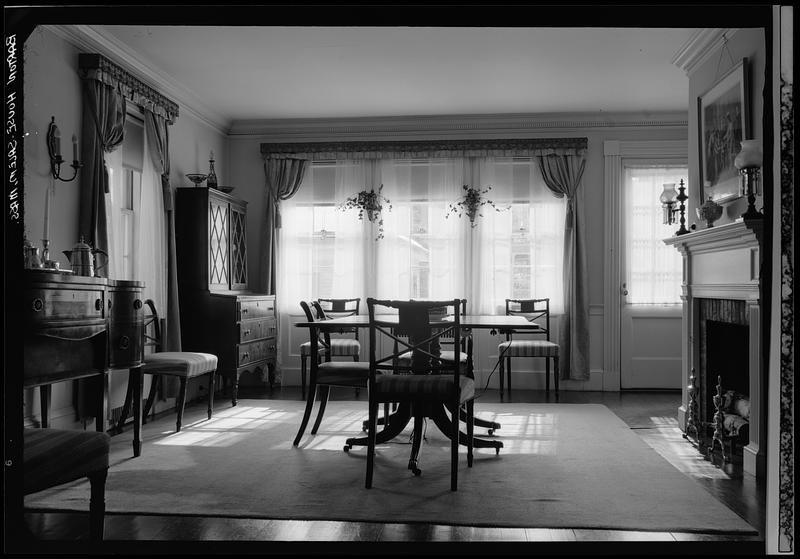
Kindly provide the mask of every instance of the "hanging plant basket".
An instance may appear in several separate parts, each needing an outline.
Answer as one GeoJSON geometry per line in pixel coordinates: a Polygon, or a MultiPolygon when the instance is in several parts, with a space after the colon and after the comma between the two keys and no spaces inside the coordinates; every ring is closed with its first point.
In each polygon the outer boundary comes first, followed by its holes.
{"type": "Polygon", "coordinates": [[[373,187],[370,191],[363,190],[356,195],[347,199],[337,207],[341,211],[345,211],[353,209],[358,209],[358,216],[359,220],[363,220],[366,213],[367,220],[371,223],[377,224],[378,228],[377,240],[384,238],[382,211],[385,203],[391,211],[391,201],[380,193],[384,185],[380,184],[377,193],[373,187]]]}
{"type": "Polygon", "coordinates": [[[464,194],[462,199],[454,204],[450,204],[446,217],[449,218],[451,213],[457,213],[459,218],[466,213],[472,228],[476,227],[476,217],[482,217],[481,208],[486,205],[489,205],[497,211],[504,211],[509,209],[508,207],[502,208],[498,208],[492,200],[483,198],[491,190],[491,186],[481,189],[475,188],[468,185],[463,185],[464,194]]]}

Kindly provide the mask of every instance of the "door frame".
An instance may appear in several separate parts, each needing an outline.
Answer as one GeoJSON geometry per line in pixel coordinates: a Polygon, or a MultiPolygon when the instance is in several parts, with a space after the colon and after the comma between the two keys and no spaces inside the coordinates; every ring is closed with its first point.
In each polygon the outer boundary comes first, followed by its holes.
{"type": "Polygon", "coordinates": [[[621,391],[621,293],[620,289],[622,278],[620,247],[621,233],[621,214],[623,170],[622,159],[683,159],[688,161],[688,140],[623,141],[617,140],[606,140],[604,144],[604,196],[605,200],[604,251],[604,360],[603,391],[621,391]]]}

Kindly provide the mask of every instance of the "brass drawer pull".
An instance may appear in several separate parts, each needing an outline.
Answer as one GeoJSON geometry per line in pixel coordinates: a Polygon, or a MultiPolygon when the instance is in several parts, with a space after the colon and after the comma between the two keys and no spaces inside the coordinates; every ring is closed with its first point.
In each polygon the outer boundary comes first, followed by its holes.
{"type": "Polygon", "coordinates": [[[103,306],[102,299],[97,298],[95,302],[95,309],[98,311],[102,310],[103,306]]]}
{"type": "Polygon", "coordinates": [[[123,335],[120,340],[120,344],[119,347],[124,350],[129,348],[130,343],[130,339],[127,335],[123,335]]]}
{"type": "Polygon", "coordinates": [[[242,358],[244,359],[247,359],[249,356],[249,352],[245,352],[242,354],[242,358]]]}
{"type": "Polygon", "coordinates": [[[246,336],[250,335],[251,331],[250,329],[246,329],[244,332],[244,336],[246,336]]]}
{"type": "Polygon", "coordinates": [[[137,310],[141,309],[143,305],[142,301],[140,299],[136,299],[133,304],[134,309],[137,310]]]}
{"type": "Polygon", "coordinates": [[[37,298],[33,300],[32,307],[34,311],[38,312],[42,310],[44,306],[42,299],[38,298],[37,298]]]}
{"type": "Polygon", "coordinates": [[[243,307],[241,310],[242,315],[243,314],[247,314],[248,313],[248,309],[247,307],[243,307]]]}

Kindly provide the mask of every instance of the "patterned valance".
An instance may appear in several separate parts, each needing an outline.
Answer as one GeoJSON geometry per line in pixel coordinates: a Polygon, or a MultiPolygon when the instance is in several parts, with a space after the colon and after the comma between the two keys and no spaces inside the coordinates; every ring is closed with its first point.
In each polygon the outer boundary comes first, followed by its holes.
{"type": "Polygon", "coordinates": [[[503,139],[403,141],[343,142],[287,143],[261,143],[261,155],[266,159],[296,158],[314,161],[324,160],[393,159],[469,157],[524,157],[554,154],[566,155],[571,154],[584,154],[588,143],[587,138],[546,138],[542,139],[503,139]]]}
{"type": "Polygon", "coordinates": [[[162,95],[122,68],[100,54],[90,53],[80,53],[79,58],[79,74],[82,79],[96,80],[112,87],[118,88],[126,98],[135,104],[165,119],[169,124],[173,124],[179,113],[179,107],[176,103],[162,95]]]}

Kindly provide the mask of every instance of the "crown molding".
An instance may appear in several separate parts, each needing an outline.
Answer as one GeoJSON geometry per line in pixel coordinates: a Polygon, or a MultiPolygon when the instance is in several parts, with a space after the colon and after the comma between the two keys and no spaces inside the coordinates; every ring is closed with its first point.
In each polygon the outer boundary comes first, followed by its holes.
{"type": "Polygon", "coordinates": [[[151,87],[176,101],[184,112],[223,135],[227,135],[230,127],[230,122],[225,117],[203,105],[197,96],[170,76],[147,62],[137,53],[109,34],[88,25],[47,25],[43,27],[85,52],[96,52],[111,59],[151,87]]]}
{"type": "Polygon", "coordinates": [[[687,75],[691,74],[697,66],[706,61],[717,48],[723,44],[723,37],[729,39],[739,30],[736,28],[703,28],[694,33],[679,49],[675,54],[671,62],[675,65],[684,70],[687,75]]]}
{"type": "Polygon", "coordinates": [[[305,142],[390,139],[422,140],[429,139],[466,139],[478,137],[485,139],[500,138],[509,139],[530,137],[539,133],[562,135],[572,135],[595,129],[688,128],[688,112],[665,112],[661,113],[562,113],[540,114],[460,115],[308,119],[271,119],[234,121],[229,132],[230,139],[256,139],[275,142],[305,142]]]}

